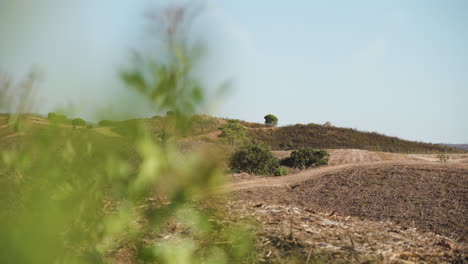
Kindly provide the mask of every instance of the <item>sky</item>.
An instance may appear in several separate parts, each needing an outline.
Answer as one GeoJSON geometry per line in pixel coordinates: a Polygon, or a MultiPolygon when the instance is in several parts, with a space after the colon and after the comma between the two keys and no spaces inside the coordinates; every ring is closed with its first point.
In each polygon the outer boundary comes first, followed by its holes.
{"type": "MultiPolygon", "coordinates": [[[[209,91],[226,81],[231,82],[231,90],[210,111],[216,116],[263,122],[263,116],[270,113],[278,116],[280,125],[330,122],[337,126],[377,132],[406,139],[427,142],[468,143],[468,12],[468,1],[462,0],[433,1],[429,0],[356,1],[336,0],[319,1],[307,0],[286,1],[260,0],[217,0],[203,1],[205,8],[193,27],[196,34],[207,42],[207,52],[200,76],[209,91]]],[[[32,69],[40,69],[42,77],[37,86],[38,102],[35,111],[43,114],[61,108],[88,119],[98,119],[109,113],[119,113],[122,117],[153,116],[150,108],[142,104],[134,104],[141,98],[125,87],[118,77],[118,71],[128,65],[131,52],[148,42],[148,29],[144,14],[174,1],[126,0],[83,0],[79,1],[49,0],[0,0],[0,70],[19,78],[32,69]]]]}

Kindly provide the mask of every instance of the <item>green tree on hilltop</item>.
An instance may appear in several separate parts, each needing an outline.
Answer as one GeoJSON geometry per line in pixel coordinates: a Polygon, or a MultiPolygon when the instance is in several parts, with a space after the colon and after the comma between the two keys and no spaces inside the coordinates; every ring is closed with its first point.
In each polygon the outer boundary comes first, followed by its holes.
{"type": "Polygon", "coordinates": [[[272,126],[276,126],[278,122],[278,118],[275,115],[269,114],[264,117],[265,121],[265,124],[272,126]]]}

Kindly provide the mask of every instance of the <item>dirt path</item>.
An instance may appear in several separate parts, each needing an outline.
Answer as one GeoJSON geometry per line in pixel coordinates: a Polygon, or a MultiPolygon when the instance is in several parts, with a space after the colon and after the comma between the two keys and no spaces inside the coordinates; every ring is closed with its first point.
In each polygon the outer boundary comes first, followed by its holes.
{"type": "MultiPolygon", "coordinates": [[[[386,166],[408,165],[407,166],[422,164],[437,164],[437,160],[436,155],[410,155],[370,151],[353,149],[330,150],[331,157],[330,160],[330,165],[306,170],[290,175],[278,177],[258,177],[251,179],[243,180],[226,185],[224,191],[236,191],[257,188],[286,186],[296,184],[301,182],[344,170],[356,168],[372,168],[386,166]]],[[[445,165],[468,168],[468,155],[453,155],[445,165]]],[[[276,152],[276,156],[284,156],[289,154],[283,152],[276,152]]]]}
{"type": "Polygon", "coordinates": [[[327,166],[305,170],[298,173],[285,176],[277,177],[265,177],[242,181],[230,184],[226,186],[227,190],[234,191],[256,188],[271,187],[277,187],[290,185],[323,176],[324,175],[348,169],[359,167],[375,166],[384,165],[396,165],[413,164],[416,162],[408,161],[404,162],[386,161],[380,162],[357,163],[351,164],[344,164],[332,166],[327,166]]]}

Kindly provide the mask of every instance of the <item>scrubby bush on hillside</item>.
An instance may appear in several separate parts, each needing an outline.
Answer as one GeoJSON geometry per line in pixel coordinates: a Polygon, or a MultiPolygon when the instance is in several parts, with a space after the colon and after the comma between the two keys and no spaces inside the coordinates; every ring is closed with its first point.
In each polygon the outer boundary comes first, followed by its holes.
{"type": "Polygon", "coordinates": [[[80,118],[76,118],[72,120],[72,125],[75,126],[86,126],[86,121],[80,118]]]}
{"type": "Polygon", "coordinates": [[[240,124],[238,120],[227,120],[227,123],[218,128],[221,130],[221,134],[219,136],[222,140],[228,144],[233,145],[243,145],[249,142],[250,140],[247,134],[248,129],[240,124]]]}
{"type": "Polygon", "coordinates": [[[241,148],[233,154],[230,160],[230,167],[233,171],[238,172],[244,172],[261,175],[272,175],[277,174],[278,170],[280,167],[279,159],[275,157],[271,151],[264,145],[253,144],[249,144],[241,148]]]}
{"type": "Polygon", "coordinates": [[[302,148],[292,152],[290,156],[282,160],[281,164],[286,166],[295,168],[304,169],[315,166],[327,165],[329,160],[329,153],[324,150],[316,150],[309,148],[302,148]]]}
{"type": "Polygon", "coordinates": [[[264,117],[265,121],[265,124],[272,126],[276,126],[278,122],[278,118],[275,115],[269,114],[264,117]]]}

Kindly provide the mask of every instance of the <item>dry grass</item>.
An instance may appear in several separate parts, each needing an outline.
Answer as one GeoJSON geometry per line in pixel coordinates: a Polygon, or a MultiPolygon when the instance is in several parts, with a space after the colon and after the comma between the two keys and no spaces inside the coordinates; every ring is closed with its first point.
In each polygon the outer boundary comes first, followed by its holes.
{"type": "Polygon", "coordinates": [[[312,210],[290,206],[274,205],[242,201],[230,203],[227,207],[230,214],[253,218],[261,225],[257,235],[258,256],[257,261],[261,263],[415,263],[464,263],[467,248],[465,244],[456,242],[432,233],[424,233],[412,228],[408,228],[388,222],[372,221],[355,217],[349,217],[319,213],[312,210]]]}

